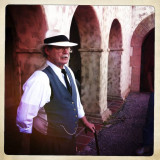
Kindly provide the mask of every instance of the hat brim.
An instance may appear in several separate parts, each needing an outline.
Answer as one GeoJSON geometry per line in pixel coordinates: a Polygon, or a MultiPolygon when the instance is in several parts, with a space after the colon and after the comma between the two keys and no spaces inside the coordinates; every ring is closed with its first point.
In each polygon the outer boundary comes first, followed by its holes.
{"type": "Polygon", "coordinates": [[[48,45],[58,46],[67,47],[77,46],[78,44],[77,43],[69,42],[55,42],[53,43],[46,43],[42,44],[43,46],[48,45]]]}
{"type": "Polygon", "coordinates": [[[78,44],[77,43],[69,42],[56,42],[54,43],[48,43],[48,45],[58,46],[67,47],[77,46],[78,44]]]}
{"type": "Polygon", "coordinates": [[[56,42],[54,43],[48,43],[40,44],[37,49],[41,51],[43,47],[49,45],[56,46],[67,47],[71,47],[79,45],[77,43],[69,42],[56,42]]]}

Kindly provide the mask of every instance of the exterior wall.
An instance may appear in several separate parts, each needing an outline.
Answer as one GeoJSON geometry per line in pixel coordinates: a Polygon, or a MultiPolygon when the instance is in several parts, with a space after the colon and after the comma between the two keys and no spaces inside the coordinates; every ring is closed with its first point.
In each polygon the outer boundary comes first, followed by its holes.
{"type": "Polygon", "coordinates": [[[26,50],[30,52],[31,52],[36,49],[39,44],[42,43],[43,38],[44,40],[45,33],[47,29],[47,26],[43,9],[42,7],[37,5],[33,6],[21,5],[23,6],[16,5],[18,6],[9,6],[11,11],[12,16],[14,21],[15,26],[17,35],[16,42],[17,42],[16,46],[16,50],[20,52],[22,50],[26,50]]]}
{"type": "Polygon", "coordinates": [[[122,31],[122,44],[123,44],[122,48],[123,50],[121,58],[121,80],[120,84],[121,92],[121,96],[124,100],[128,94],[130,90],[131,80],[131,73],[130,60],[131,50],[132,52],[130,45],[132,34],[132,29],[131,31],[132,25],[132,8],[130,5],[126,10],[125,7],[122,7],[119,11],[123,13],[120,20],[119,20],[121,25],[122,31]]]}
{"type": "Polygon", "coordinates": [[[17,62],[21,69],[22,69],[21,73],[23,73],[22,77],[25,81],[32,72],[42,65],[40,63],[38,66],[37,61],[35,58],[30,58],[34,55],[33,57],[37,57],[38,58],[43,57],[38,54],[40,54],[38,50],[38,45],[42,43],[45,35],[45,33],[47,30],[47,26],[43,9],[41,6],[27,6],[23,5],[25,6],[9,6],[15,26],[14,26],[16,31],[15,46],[14,46],[17,57],[17,62]],[[29,65],[31,65],[35,66],[34,69],[30,69],[33,68],[29,65]],[[28,59],[30,59],[30,64],[28,64],[28,59]],[[25,54],[27,55],[29,56],[25,56],[25,54]],[[37,65],[35,65],[33,64],[37,64],[37,65]],[[22,54],[23,56],[20,55],[22,54]],[[26,67],[21,67],[24,66],[26,67]]]}
{"type": "Polygon", "coordinates": [[[139,92],[140,90],[140,80],[141,62],[141,49],[143,41],[144,40],[146,35],[155,27],[155,18],[153,12],[154,12],[154,8],[152,7],[134,7],[133,10],[133,12],[135,16],[133,16],[134,21],[133,22],[133,28],[135,29],[133,33],[133,35],[131,41],[131,45],[133,49],[133,52],[131,56],[132,76],[131,83],[131,90],[134,91],[139,92]],[[138,16],[139,18],[139,19],[137,18],[138,16]],[[143,20],[142,18],[143,16],[143,20]]]}
{"type": "MultiPolygon", "coordinates": [[[[14,30],[14,35],[10,35],[12,40],[13,46],[9,45],[6,46],[6,59],[8,58],[8,54],[12,54],[13,56],[12,60],[14,64],[15,65],[11,66],[12,64],[11,63],[6,65],[6,67],[10,68],[15,82],[14,82],[13,86],[15,86],[15,94],[11,96],[10,97],[13,97],[14,101],[15,102],[9,103],[8,102],[9,97],[6,96],[6,107],[14,106],[18,106],[22,93],[22,86],[32,73],[44,63],[44,59],[37,50],[37,46],[43,41],[45,34],[47,30],[47,26],[44,13],[42,6],[37,5],[33,6],[23,5],[8,5],[6,8],[7,16],[11,17],[8,21],[12,20],[12,26],[8,26],[8,23],[7,26],[11,29],[9,30],[14,30]]],[[[8,77],[9,72],[6,72],[5,74],[6,80],[5,78],[6,84],[9,84],[10,80],[9,75],[8,77]]],[[[6,88],[6,94],[9,89],[9,87],[6,88]]],[[[7,39],[6,44],[8,44],[8,40],[7,39]]]]}
{"type": "MultiPolygon", "coordinates": [[[[108,65],[109,45],[109,35],[111,30],[111,26],[114,20],[117,19],[119,22],[121,27],[122,37],[122,43],[121,41],[122,47],[119,47],[120,50],[122,50],[122,51],[118,51],[121,55],[120,59],[121,59],[120,77],[119,78],[120,84],[115,84],[118,86],[119,86],[119,91],[116,89],[117,87],[111,89],[114,90],[114,89],[116,90],[112,92],[115,93],[120,92],[119,97],[123,99],[127,96],[128,93],[130,88],[131,80],[131,76],[130,59],[131,49],[130,45],[130,41],[132,34],[131,30],[132,20],[132,7],[130,6],[124,6],[126,7],[120,6],[106,6],[101,8],[101,11],[98,12],[99,19],[101,28],[102,38],[102,47],[104,51],[102,61],[102,66],[106,66],[107,64],[107,67],[102,67],[101,72],[102,75],[106,75],[107,75],[107,77],[105,78],[103,77],[104,80],[107,78],[108,79],[108,70],[109,64],[108,65]]],[[[110,94],[108,90],[107,93],[108,96],[110,94]]],[[[114,72],[114,70],[109,71],[112,72],[114,72]]],[[[119,83],[118,80],[117,83],[119,83]]],[[[118,61],[117,64],[119,63],[118,61]]]]}
{"type": "MultiPolygon", "coordinates": [[[[70,31],[73,15],[74,17],[79,31],[80,45],[79,53],[81,58],[81,76],[82,80],[81,87],[81,97],[84,108],[88,116],[97,120],[101,120],[103,121],[107,119],[111,113],[107,106],[107,95],[111,94],[121,99],[125,99],[131,88],[133,79],[137,74],[132,74],[134,69],[133,65],[134,61],[133,61],[137,54],[141,54],[139,49],[138,52],[135,44],[142,42],[137,40],[137,32],[140,36],[140,32],[135,30],[139,24],[141,22],[155,10],[150,7],[138,6],[134,7],[130,6],[72,6],[54,5],[32,6],[24,6],[19,7],[17,6],[11,8],[12,17],[15,24],[16,36],[15,43],[15,49],[20,87],[21,88],[26,79],[37,69],[41,67],[45,62],[45,58],[41,55],[37,49],[37,45],[41,44],[46,34],[51,35],[58,31],[70,37],[70,31]],[[117,73],[111,81],[108,81],[108,72],[111,74],[116,72],[117,73]],[[117,29],[113,30],[112,25],[115,20],[118,22],[118,33],[117,29]],[[114,32],[111,40],[110,33],[114,32]],[[113,86],[111,84],[113,80],[115,82],[113,86]],[[134,57],[129,58],[134,55],[134,57]]],[[[142,36],[144,37],[148,31],[142,36]]],[[[141,71],[139,67],[137,71],[141,71]]],[[[140,55],[138,59],[140,62],[140,55]]],[[[145,24],[150,21],[146,21],[145,24]]],[[[153,24],[150,28],[153,28],[153,24]]],[[[151,22],[153,22],[153,18],[151,22]]]]}
{"type": "Polygon", "coordinates": [[[71,6],[57,5],[43,5],[45,13],[46,19],[48,26],[48,35],[52,35],[56,32],[60,32],[60,33],[64,34],[69,37],[71,23],[73,16],[74,13],[77,6],[73,6],[69,5],[71,6]]]}
{"type": "MultiPolygon", "coordinates": [[[[25,82],[31,75],[35,70],[37,70],[45,64],[45,60],[46,60],[41,54],[33,53],[22,53],[22,52],[18,54],[17,58],[20,68],[19,72],[21,73],[19,73],[21,76],[21,83],[22,84],[26,83],[25,82]]],[[[22,89],[22,85],[21,86],[22,89]]]]}
{"type": "Polygon", "coordinates": [[[134,31],[139,24],[146,18],[150,15],[155,13],[155,10],[153,6],[133,6],[132,9],[132,32],[134,32],[134,31]]]}

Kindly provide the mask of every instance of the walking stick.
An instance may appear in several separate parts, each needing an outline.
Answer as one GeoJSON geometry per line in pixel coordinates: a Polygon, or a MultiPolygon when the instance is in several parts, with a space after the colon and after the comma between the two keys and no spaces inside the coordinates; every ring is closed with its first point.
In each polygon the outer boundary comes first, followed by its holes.
{"type": "Polygon", "coordinates": [[[94,138],[95,136],[96,147],[97,151],[97,155],[100,155],[98,142],[97,138],[97,134],[95,129],[94,138]]]}
{"type": "MultiPolygon", "coordinates": [[[[98,142],[96,130],[95,129],[94,136],[96,145],[97,155],[100,155],[98,142]]],[[[86,135],[88,130],[86,127],[85,130],[86,135]]]]}

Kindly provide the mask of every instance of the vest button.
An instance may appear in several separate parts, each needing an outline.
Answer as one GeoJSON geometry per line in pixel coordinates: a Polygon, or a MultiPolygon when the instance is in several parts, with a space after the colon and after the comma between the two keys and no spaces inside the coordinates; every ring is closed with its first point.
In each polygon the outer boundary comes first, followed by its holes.
{"type": "Polygon", "coordinates": [[[74,116],[77,117],[77,115],[74,116]]]}
{"type": "Polygon", "coordinates": [[[75,107],[74,110],[75,111],[76,111],[75,107]]]}
{"type": "Polygon", "coordinates": [[[71,103],[74,104],[74,102],[71,103]]]}

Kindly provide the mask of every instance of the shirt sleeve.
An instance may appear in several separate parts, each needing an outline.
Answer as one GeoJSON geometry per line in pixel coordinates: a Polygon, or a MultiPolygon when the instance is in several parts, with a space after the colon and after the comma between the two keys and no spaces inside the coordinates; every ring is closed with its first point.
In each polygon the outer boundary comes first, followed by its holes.
{"type": "Polygon", "coordinates": [[[73,78],[76,90],[77,96],[77,103],[78,113],[78,117],[79,119],[85,116],[85,111],[84,113],[83,105],[81,103],[79,92],[77,87],[75,77],[72,70],[68,67],[70,71],[73,78]]]}
{"type": "Polygon", "coordinates": [[[23,90],[24,92],[21,99],[20,103],[17,110],[17,114],[16,123],[19,128],[20,132],[27,133],[32,133],[32,127],[33,119],[36,115],[37,116],[39,109],[45,105],[46,103],[50,101],[51,89],[50,90],[49,80],[48,76],[43,72],[41,71],[37,71],[32,74],[32,75],[26,82],[23,86],[23,90]]]}

